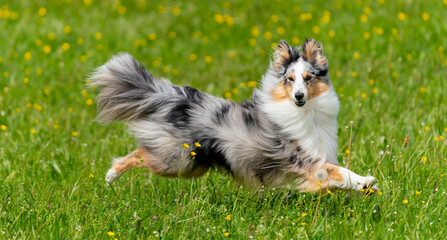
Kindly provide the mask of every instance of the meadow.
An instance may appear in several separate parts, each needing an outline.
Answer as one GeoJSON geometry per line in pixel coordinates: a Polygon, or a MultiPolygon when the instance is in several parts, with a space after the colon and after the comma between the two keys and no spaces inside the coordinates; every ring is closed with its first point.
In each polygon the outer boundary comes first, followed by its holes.
{"type": "Polygon", "coordinates": [[[341,0],[331,1],[254,1],[141,1],[52,0],[44,1],[7,0],[0,3],[0,239],[226,239],[444,239],[447,234],[447,158],[447,86],[445,78],[447,74],[447,25],[445,19],[447,0],[425,1],[392,1],[388,0],[358,1],[341,0]],[[375,175],[381,189],[370,196],[340,192],[318,194],[302,193],[289,189],[265,189],[256,192],[237,186],[229,175],[212,169],[199,179],[189,180],[159,178],[143,168],[129,171],[112,185],[107,185],[103,179],[113,157],[124,155],[136,148],[136,142],[122,123],[104,125],[95,121],[96,109],[95,90],[86,88],[89,73],[120,51],[129,52],[157,77],[164,77],[179,85],[189,85],[203,91],[236,101],[247,100],[267,69],[274,48],[282,38],[292,45],[300,45],[306,37],[314,38],[323,44],[330,66],[329,74],[341,101],[339,117],[339,162],[362,175],[375,175]]]}

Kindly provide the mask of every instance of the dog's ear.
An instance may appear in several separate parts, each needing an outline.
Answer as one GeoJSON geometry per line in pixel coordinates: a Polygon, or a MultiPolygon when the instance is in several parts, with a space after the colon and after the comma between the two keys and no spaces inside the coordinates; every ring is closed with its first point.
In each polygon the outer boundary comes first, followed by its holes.
{"type": "Polygon", "coordinates": [[[292,56],[292,49],[288,43],[282,40],[281,40],[276,49],[273,56],[273,68],[276,69],[277,69],[284,65],[291,60],[292,56]]]}
{"type": "Polygon", "coordinates": [[[327,59],[323,54],[322,47],[317,41],[311,38],[312,39],[306,39],[302,47],[302,55],[305,60],[319,66],[325,66],[328,64],[327,59]]]}

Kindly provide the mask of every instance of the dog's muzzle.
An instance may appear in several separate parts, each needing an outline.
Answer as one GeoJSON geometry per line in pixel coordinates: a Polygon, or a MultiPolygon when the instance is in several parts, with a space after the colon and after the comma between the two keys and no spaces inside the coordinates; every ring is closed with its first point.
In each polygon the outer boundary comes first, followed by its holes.
{"type": "Polygon", "coordinates": [[[306,102],[307,101],[295,101],[295,104],[300,107],[304,106],[306,102]]]}

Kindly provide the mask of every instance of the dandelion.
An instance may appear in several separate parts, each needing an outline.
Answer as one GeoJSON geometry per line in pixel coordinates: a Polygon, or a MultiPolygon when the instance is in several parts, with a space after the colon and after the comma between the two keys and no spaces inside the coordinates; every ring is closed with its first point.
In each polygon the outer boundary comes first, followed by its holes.
{"type": "Polygon", "coordinates": [[[229,235],[228,231],[227,233],[226,231],[224,234],[225,237],[228,237],[229,235]]]}
{"type": "Polygon", "coordinates": [[[192,61],[195,61],[197,59],[197,55],[193,53],[189,55],[189,59],[192,61]]]}
{"type": "Polygon", "coordinates": [[[96,40],[100,40],[102,37],[102,33],[101,32],[97,32],[94,34],[94,37],[96,40]]]}
{"type": "Polygon", "coordinates": [[[195,146],[197,147],[201,147],[201,144],[197,142],[195,142],[195,146]]]}
{"type": "Polygon", "coordinates": [[[357,77],[357,72],[352,72],[351,75],[354,79],[355,78],[357,77]]]}
{"type": "Polygon", "coordinates": [[[31,134],[35,134],[36,132],[36,130],[35,129],[31,129],[30,132],[31,134]]]}
{"type": "Polygon", "coordinates": [[[319,180],[317,183],[318,186],[323,186],[323,185],[319,180]]]}
{"type": "Polygon", "coordinates": [[[252,36],[257,37],[258,37],[260,33],[258,27],[254,26],[251,28],[251,32],[252,36]]]}
{"type": "Polygon", "coordinates": [[[38,12],[39,16],[43,17],[44,16],[46,15],[47,11],[45,7],[40,7],[42,8],[39,8],[38,12]]]}
{"type": "Polygon", "coordinates": [[[86,5],[90,5],[92,0],[83,0],[84,4],[86,5]]]}
{"type": "Polygon", "coordinates": [[[408,204],[408,200],[403,200],[403,202],[402,200],[403,204],[408,204]]]}
{"type": "Polygon", "coordinates": [[[366,99],[367,96],[366,93],[362,93],[361,96],[362,99],[366,99]]]}
{"type": "Polygon", "coordinates": [[[407,18],[405,13],[400,12],[398,15],[398,19],[401,21],[405,21],[406,19],[407,18]]]}
{"type": "Polygon", "coordinates": [[[56,36],[55,33],[49,33],[48,35],[48,39],[53,40],[54,40],[56,36]]]}
{"type": "Polygon", "coordinates": [[[378,88],[374,88],[373,91],[374,94],[376,94],[380,91],[379,90],[378,88]]]}
{"type": "Polygon", "coordinates": [[[425,126],[424,129],[426,131],[428,131],[430,129],[429,126],[425,126]]]}
{"type": "Polygon", "coordinates": [[[64,26],[63,29],[64,33],[65,33],[67,34],[71,32],[71,27],[68,25],[64,26]]]}
{"type": "Polygon", "coordinates": [[[360,58],[360,54],[357,52],[355,52],[353,56],[353,58],[357,60],[358,59],[360,58]]]}
{"type": "Polygon", "coordinates": [[[68,51],[70,48],[70,44],[68,43],[63,43],[61,47],[62,50],[64,51],[68,51]]]}
{"type": "Polygon", "coordinates": [[[313,26],[312,30],[315,34],[319,34],[321,31],[319,26],[313,26]]]}
{"type": "Polygon", "coordinates": [[[302,222],[301,225],[304,226],[307,224],[304,222],[302,222]]]}
{"type": "Polygon", "coordinates": [[[231,219],[231,215],[227,215],[226,218],[227,221],[230,221],[231,219]]]}
{"type": "Polygon", "coordinates": [[[330,21],[330,15],[324,15],[322,19],[321,18],[322,22],[326,23],[329,23],[330,21]]]}
{"type": "Polygon", "coordinates": [[[419,92],[423,93],[427,92],[427,88],[425,87],[420,87],[419,90],[419,92]]]}
{"type": "Polygon", "coordinates": [[[332,38],[333,37],[335,36],[335,31],[331,30],[328,32],[328,36],[332,38]]]}
{"type": "Polygon", "coordinates": [[[76,43],[78,44],[76,45],[80,45],[79,46],[84,44],[84,39],[82,38],[77,38],[76,43]]]}
{"type": "Polygon", "coordinates": [[[425,11],[422,15],[422,19],[425,21],[428,21],[430,17],[431,16],[427,13],[425,11]]]}
{"type": "Polygon", "coordinates": [[[278,27],[277,30],[277,32],[279,35],[283,35],[285,33],[285,29],[282,27],[278,27]]]}
{"type": "Polygon", "coordinates": [[[272,38],[272,33],[270,31],[266,31],[264,34],[264,38],[268,40],[272,38]]]}
{"type": "Polygon", "coordinates": [[[72,132],[72,136],[74,136],[74,137],[78,136],[78,132],[74,131],[72,132]]]}
{"type": "Polygon", "coordinates": [[[328,194],[332,194],[332,192],[328,189],[326,189],[326,190],[328,194]]]}
{"type": "Polygon", "coordinates": [[[368,19],[367,15],[363,14],[362,14],[360,18],[361,22],[365,23],[366,21],[367,23],[368,19]]]}
{"type": "Polygon", "coordinates": [[[2,131],[6,131],[7,130],[7,126],[5,125],[1,125],[0,128],[2,131]]]}
{"type": "Polygon", "coordinates": [[[382,195],[382,192],[380,191],[376,192],[379,194],[377,195],[382,195]]]}
{"type": "Polygon", "coordinates": [[[303,217],[307,216],[307,213],[303,213],[302,212],[301,217],[303,217]]]}
{"type": "Polygon", "coordinates": [[[152,33],[148,34],[149,41],[150,40],[155,40],[157,36],[155,33],[152,33]]]}
{"type": "Polygon", "coordinates": [[[247,84],[248,87],[256,87],[258,83],[255,81],[249,81],[247,84]]]}
{"type": "Polygon", "coordinates": [[[171,11],[174,16],[176,16],[180,15],[181,11],[182,10],[178,7],[173,7],[171,11]]]}
{"type": "Polygon", "coordinates": [[[51,51],[51,47],[48,45],[44,45],[43,50],[45,54],[49,54],[51,51]]]}
{"type": "Polygon", "coordinates": [[[212,61],[212,57],[210,56],[205,56],[204,61],[207,63],[211,63],[212,61]]]}
{"type": "Polygon", "coordinates": [[[418,191],[415,191],[416,196],[417,195],[420,195],[422,193],[418,191]]]}
{"type": "Polygon", "coordinates": [[[111,231],[107,232],[107,235],[112,237],[113,235],[114,237],[115,233],[111,231]]]}
{"type": "Polygon", "coordinates": [[[92,105],[93,102],[92,99],[87,99],[86,102],[87,105],[92,105]]]}
{"type": "Polygon", "coordinates": [[[363,36],[365,40],[368,40],[370,37],[370,33],[368,32],[364,32],[363,36]]]}
{"type": "Polygon", "coordinates": [[[249,38],[249,43],[251,46],[255,46],[256,44],[256,39],[252,38],[250,40],[249,38]]]}
{"type": "Polygon", "coordinates": [[[182,146],[186,148],[189,148],[189,145],[185,143],[182,145],[182,146]]]}
{"type": "Polygon", "coordinates": [[[94,176],[91,172],[89,175],[90,178],[94,178],[94,176]]]}
{"type": "Polygon", "coordinates": [[[439,139],[440,138],[436,137],[435,136],[434,141],[438,141],[439,139]]]}
{"type": "Polygon", "coordinates": [[[30,52],[28,51],[26,53],[25,51],[24,57],[26,61],[27,59],[27,61],[31,59],[32,56],[30,52]]]}
{"type": "Polygon", "coordinates": [[[370,192],[368,193],[374,193],[374,190],[370,188],[368,191],[370,192]]]}
{"type": "Polygon", "coordinates": [[[125,6],[119,6],[118,9],[118,14],[122,15],[125,14],[125,13],[127,10],[125,6]]]}
{"type": "Polygon", "coordinates": [[[270,18],[273,23],[275,23],[279,21],[279,16],[275,14],[270,17],[270,18]]]}
{"type": "Polygon", "coordinates": [[[369,79],[368,83],[370,83],[368,84],[372,86],[374,83],[375,82],[374,79],[369,79]]]}

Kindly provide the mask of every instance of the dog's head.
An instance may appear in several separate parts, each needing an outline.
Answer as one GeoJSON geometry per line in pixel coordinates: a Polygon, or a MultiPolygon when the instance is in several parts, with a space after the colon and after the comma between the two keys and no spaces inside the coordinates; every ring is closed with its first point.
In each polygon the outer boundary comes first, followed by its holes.
{"type": "Polygon", "coordinates": [[[322,51],[322,47],[318,42],[313,39],[306,39],[304,43],[301,47],[291,47],[286,41],[281,41],[274,53],[273,60],[270,66],[270,71],[275,79],[269,83],[270,92],[274,101],[293,101],[299,107],[305,106],[306,102],[321,95],[330,90],[331,84],[328,75],[328,62],[322,51]]]}

